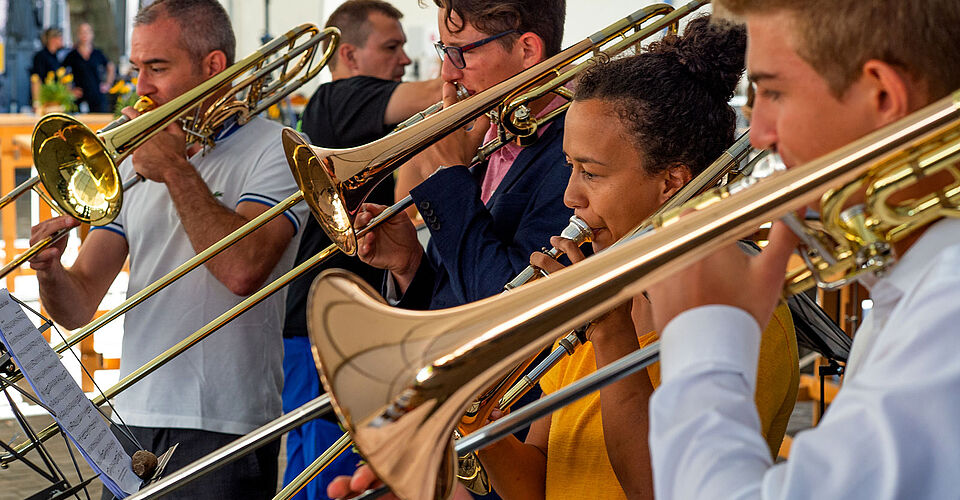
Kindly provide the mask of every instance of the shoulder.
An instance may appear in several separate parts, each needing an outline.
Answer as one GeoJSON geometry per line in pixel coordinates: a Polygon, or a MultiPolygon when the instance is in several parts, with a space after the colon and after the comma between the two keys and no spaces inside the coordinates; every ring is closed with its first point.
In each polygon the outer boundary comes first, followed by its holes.
{"type": "Polygon", "coordinates": [[[254,163],[265,160],[273,160],[285,157],[282,145],[281,130],[285,127],[278,122],[261,117],[257,115],[224,140],[223,144],[218,143],[217,147],[222,147],[232,155],[240,156],[254,163]]]}

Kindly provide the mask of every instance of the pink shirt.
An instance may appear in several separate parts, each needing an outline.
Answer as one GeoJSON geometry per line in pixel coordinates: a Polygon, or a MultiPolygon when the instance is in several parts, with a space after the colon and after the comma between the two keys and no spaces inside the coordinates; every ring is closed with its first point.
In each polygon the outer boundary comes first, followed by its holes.
{"type": "MultiPolygon", "coordinates": [[[[487,203],[508,172],[510,168],[523,148],[512,141],[490,155],[487,168],[481,186],[481,199],[483,203],[487,203]]],[[[541,117],[563,105],[568,100],[560,96],[556,96],[536,117],[541,117]]],[[[497,135],[497,126],[492,124],[485,137],[484,142],[492,141],[497,135]]],[[[549,123],[544,126],[539,127],[536,133],[539,138],[551,124],[549,123]]]]}

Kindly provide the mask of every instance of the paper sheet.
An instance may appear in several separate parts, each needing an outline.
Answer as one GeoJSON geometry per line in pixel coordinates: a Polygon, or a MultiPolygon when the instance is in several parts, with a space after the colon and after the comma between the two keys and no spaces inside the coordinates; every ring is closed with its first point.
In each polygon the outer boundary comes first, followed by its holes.
{"type": "Polygon", "coordinates": [[[139,489],[141,481],[131,470],[131,457],[125,453],[119,441],[110,430],[109,426],[64,367],[58,356],[6,289],[0,289],[0,338],[41,401],[54,412],[53,416],[106,486],[118,498],[123,498],[139,489]]]}

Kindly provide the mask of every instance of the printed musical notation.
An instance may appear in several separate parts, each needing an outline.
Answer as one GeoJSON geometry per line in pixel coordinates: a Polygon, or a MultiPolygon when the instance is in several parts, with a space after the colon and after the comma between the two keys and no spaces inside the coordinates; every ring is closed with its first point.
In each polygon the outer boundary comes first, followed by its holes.
{"type": "Polygon", "coordinates": [[[120,499],[139,489],[141,482],[131,469],[131,457],[125,453],[120,443],[110,430],[108,424],[69,374],[57,355],[26,315],[20,305],[13,300],[6,289],[0,289],[0,338],[41,401],[53,411],[53,416],[111,492],[120,499]]]}

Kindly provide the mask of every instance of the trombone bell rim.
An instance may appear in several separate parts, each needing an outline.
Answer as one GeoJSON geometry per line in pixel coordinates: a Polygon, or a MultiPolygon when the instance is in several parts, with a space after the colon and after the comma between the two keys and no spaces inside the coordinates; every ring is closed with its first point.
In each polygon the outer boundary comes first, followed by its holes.
{"type": "Polygon", "coordinates": [[[293,129],[285,128],[282,132],[282,141],[286,156],[293,175],[312,213],[330,240],[346,254],[352,256],[357,253],[357,236],[352,224],[353,219],[346,204],[340,183],[329,164],[328,160],[317,155],[313,148],[306,139],[293,129]]]}
{"type": "Polygon", "coordinates": [[[93,225],[105,225],[114,220],[119,213],[122,202],[122,184],[116,163],[108,147],[95,132],[72,116],[57,113],[43,116],[34,129],[32,139],[33,156],[38,175],[44,187],[60,208],[78,220],[93,225]]]}

